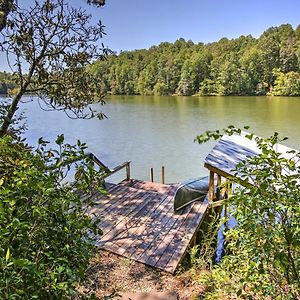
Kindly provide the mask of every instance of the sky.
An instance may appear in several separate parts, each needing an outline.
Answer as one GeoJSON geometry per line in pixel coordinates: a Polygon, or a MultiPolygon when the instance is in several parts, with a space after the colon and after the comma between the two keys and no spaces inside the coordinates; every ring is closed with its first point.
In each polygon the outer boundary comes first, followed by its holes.
{"type": "MultiPolygon", "coordinates": [[[[106,27],[106,35],[100,42],[112,50],[117,52],[136,49],[147,48],[165,41],[173,42],[182,37],[187,40],[191,40],[196,43],[201,42],[207,43],[217,41],[222,37],[233,38],[250,34],[255,37],[259,37],[268,27],[281,25],[289,22],[294,28],[300,24],[300,0],[187,0],[183,1],[175,0],[106,0],[106,5],[102,8],[97,8],[86,5],[86,0],[68,0],[70,4],[86,9],[92,16],[95,23],[99,18],[106,27]]],[[[0,70],[7,70],[4,54],[0,54],[0,70]]],[[[28,0],[19,0],[26,5],[34,1],[28,0]]]]}
{"type": "MultiPolygon", "coordinates": [[[[106,0],[106,6],[100,10],[92,9],[93,15],[101,18],[106,27],[107,37],[102,41],[114,51],[148,48],[153,45],[156,45],[164,41],[172,42],[181,37],[187,40],[191,39],[195,43],[202,42],[206,43],[216,41],[223,37],[234,38],[244,35],[252,34],[255,37],[259,37],[268,27],[280,25],[284,23],[289,23],[295,27],[300,24],[300,0],[187,0],[183,1],[175,0],[106,0]]],[[[76,0],[77,4],[84,5],[84,0],[76,0]]]]}

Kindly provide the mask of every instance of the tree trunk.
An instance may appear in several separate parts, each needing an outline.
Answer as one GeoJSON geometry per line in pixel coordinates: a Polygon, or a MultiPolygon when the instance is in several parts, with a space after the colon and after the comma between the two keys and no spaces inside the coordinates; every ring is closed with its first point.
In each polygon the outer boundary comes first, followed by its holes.
{"type": "Polygon", "coordinates": [[[1,124],[0,133],[0,138],[4,136],[7,132],[9,127],[12,122],[14,114],[15,114],[18,109],[18,105],[20,100],[24,93],[25,92],[21,89],[20,91],[15,97],[12,102],[12,103],[9,108],[6,116],[4,119],[2,126],[1,124]]]}

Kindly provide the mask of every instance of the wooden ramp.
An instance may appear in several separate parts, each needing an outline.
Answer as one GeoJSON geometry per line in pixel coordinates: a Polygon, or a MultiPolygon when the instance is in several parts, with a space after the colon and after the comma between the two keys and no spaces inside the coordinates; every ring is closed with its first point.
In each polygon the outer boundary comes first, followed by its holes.
{"type": "Polygon", "coordinates": [[[135,180],[131,180],[116,184],[107,184],[107,188],[109,195],[105,196],[100,194],[96,196],[97,206],[89,211],[97,216],[101,219],[100,228],[104,231],[101,238],[96,244],[101,248],[156,268],[172,273],[174,273],[177,267],[183,258],[186,251],[202,221],[208,206],[207,198],[203,202],[197,201],[184,208],[178,213],[173,212],[173,197],[177,187],[176,185],[165,185],[157,183],[146,182],[135,180]]]}

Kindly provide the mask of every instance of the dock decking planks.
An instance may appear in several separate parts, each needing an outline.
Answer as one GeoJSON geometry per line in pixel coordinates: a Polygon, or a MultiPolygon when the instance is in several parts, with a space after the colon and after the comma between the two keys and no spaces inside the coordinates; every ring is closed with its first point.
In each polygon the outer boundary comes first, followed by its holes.
{"type": "Polygon", "coordinates": [[[195,233],[205,214],[208,205],[207,201],[197,201],[184,208],[178,213],[173,212],[173,197],[178,185],[169,185],[135,180],[131,180],[116,184],[107,184],[108,195],[103,195],[99,194],[95,197],[96,207],[90,210],[91,213],[99,217],[101,221],[100,228],[104,231],[101,238],[96,244],[101,248],[163,270],[173,274],[181,261],[195,233]]]}

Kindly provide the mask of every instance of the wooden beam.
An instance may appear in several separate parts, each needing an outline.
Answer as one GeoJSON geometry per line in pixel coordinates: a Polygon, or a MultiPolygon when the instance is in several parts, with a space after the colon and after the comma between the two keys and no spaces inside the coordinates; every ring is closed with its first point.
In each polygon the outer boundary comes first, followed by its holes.
{"type": "Polygon", "coordinates": [[[127,162],[125,162],[122,164],[110,170],[110,171],[106,176],[105,174],[104,178],[108,177],[124,168],[128,166],[130,163],[128,160],[127,162]]]}
{"type": "Polygon", "coordinates": [[[204,167],[205,167],[209,170],[213,172],[222,176],[222,177],[229,178],[234,178],[234,176],[219,169],[209,164],[205,163],[204,162],[204,167]]]}
{"type": "Polygon", "coordinates": [[[253,185],[248,182],[245,181],[235,176],[221,170],[207,163],[204,163],[204,167],[213,172],[220,175],[225,178],[230,180],[231,181],[235,182],[247,188],[249,188],[253,186],[253,185]]]}
{"type": "Polygon", "coordinates": [[[221,179],[222,179],[221,175],[217,174],[217,182],[216,195],[216,199],[219,200],[221,199],[221,183],[222,185],[221,179]]]}
{"type": "Polygon", "coordinates": [[[212,202],[214,199],[214,172],[212,171],[210,171],[209,185],[208,198],[209,202],[212,202]]]}
{"type": "Polygon", "coordinates": [[[130,179],[131,174],[129,173],[131,173],[130,166],[130,162],[128,162],[128,164],[126,166],[126,180],[129,181],[130,179]]]}
{"type": "Polygon", "coordinates": [[[232,187],[233,185],[231,181],[228,181],[227,185],[228,183],[228,199],[231,195],[232,197],[232,187]]]}

